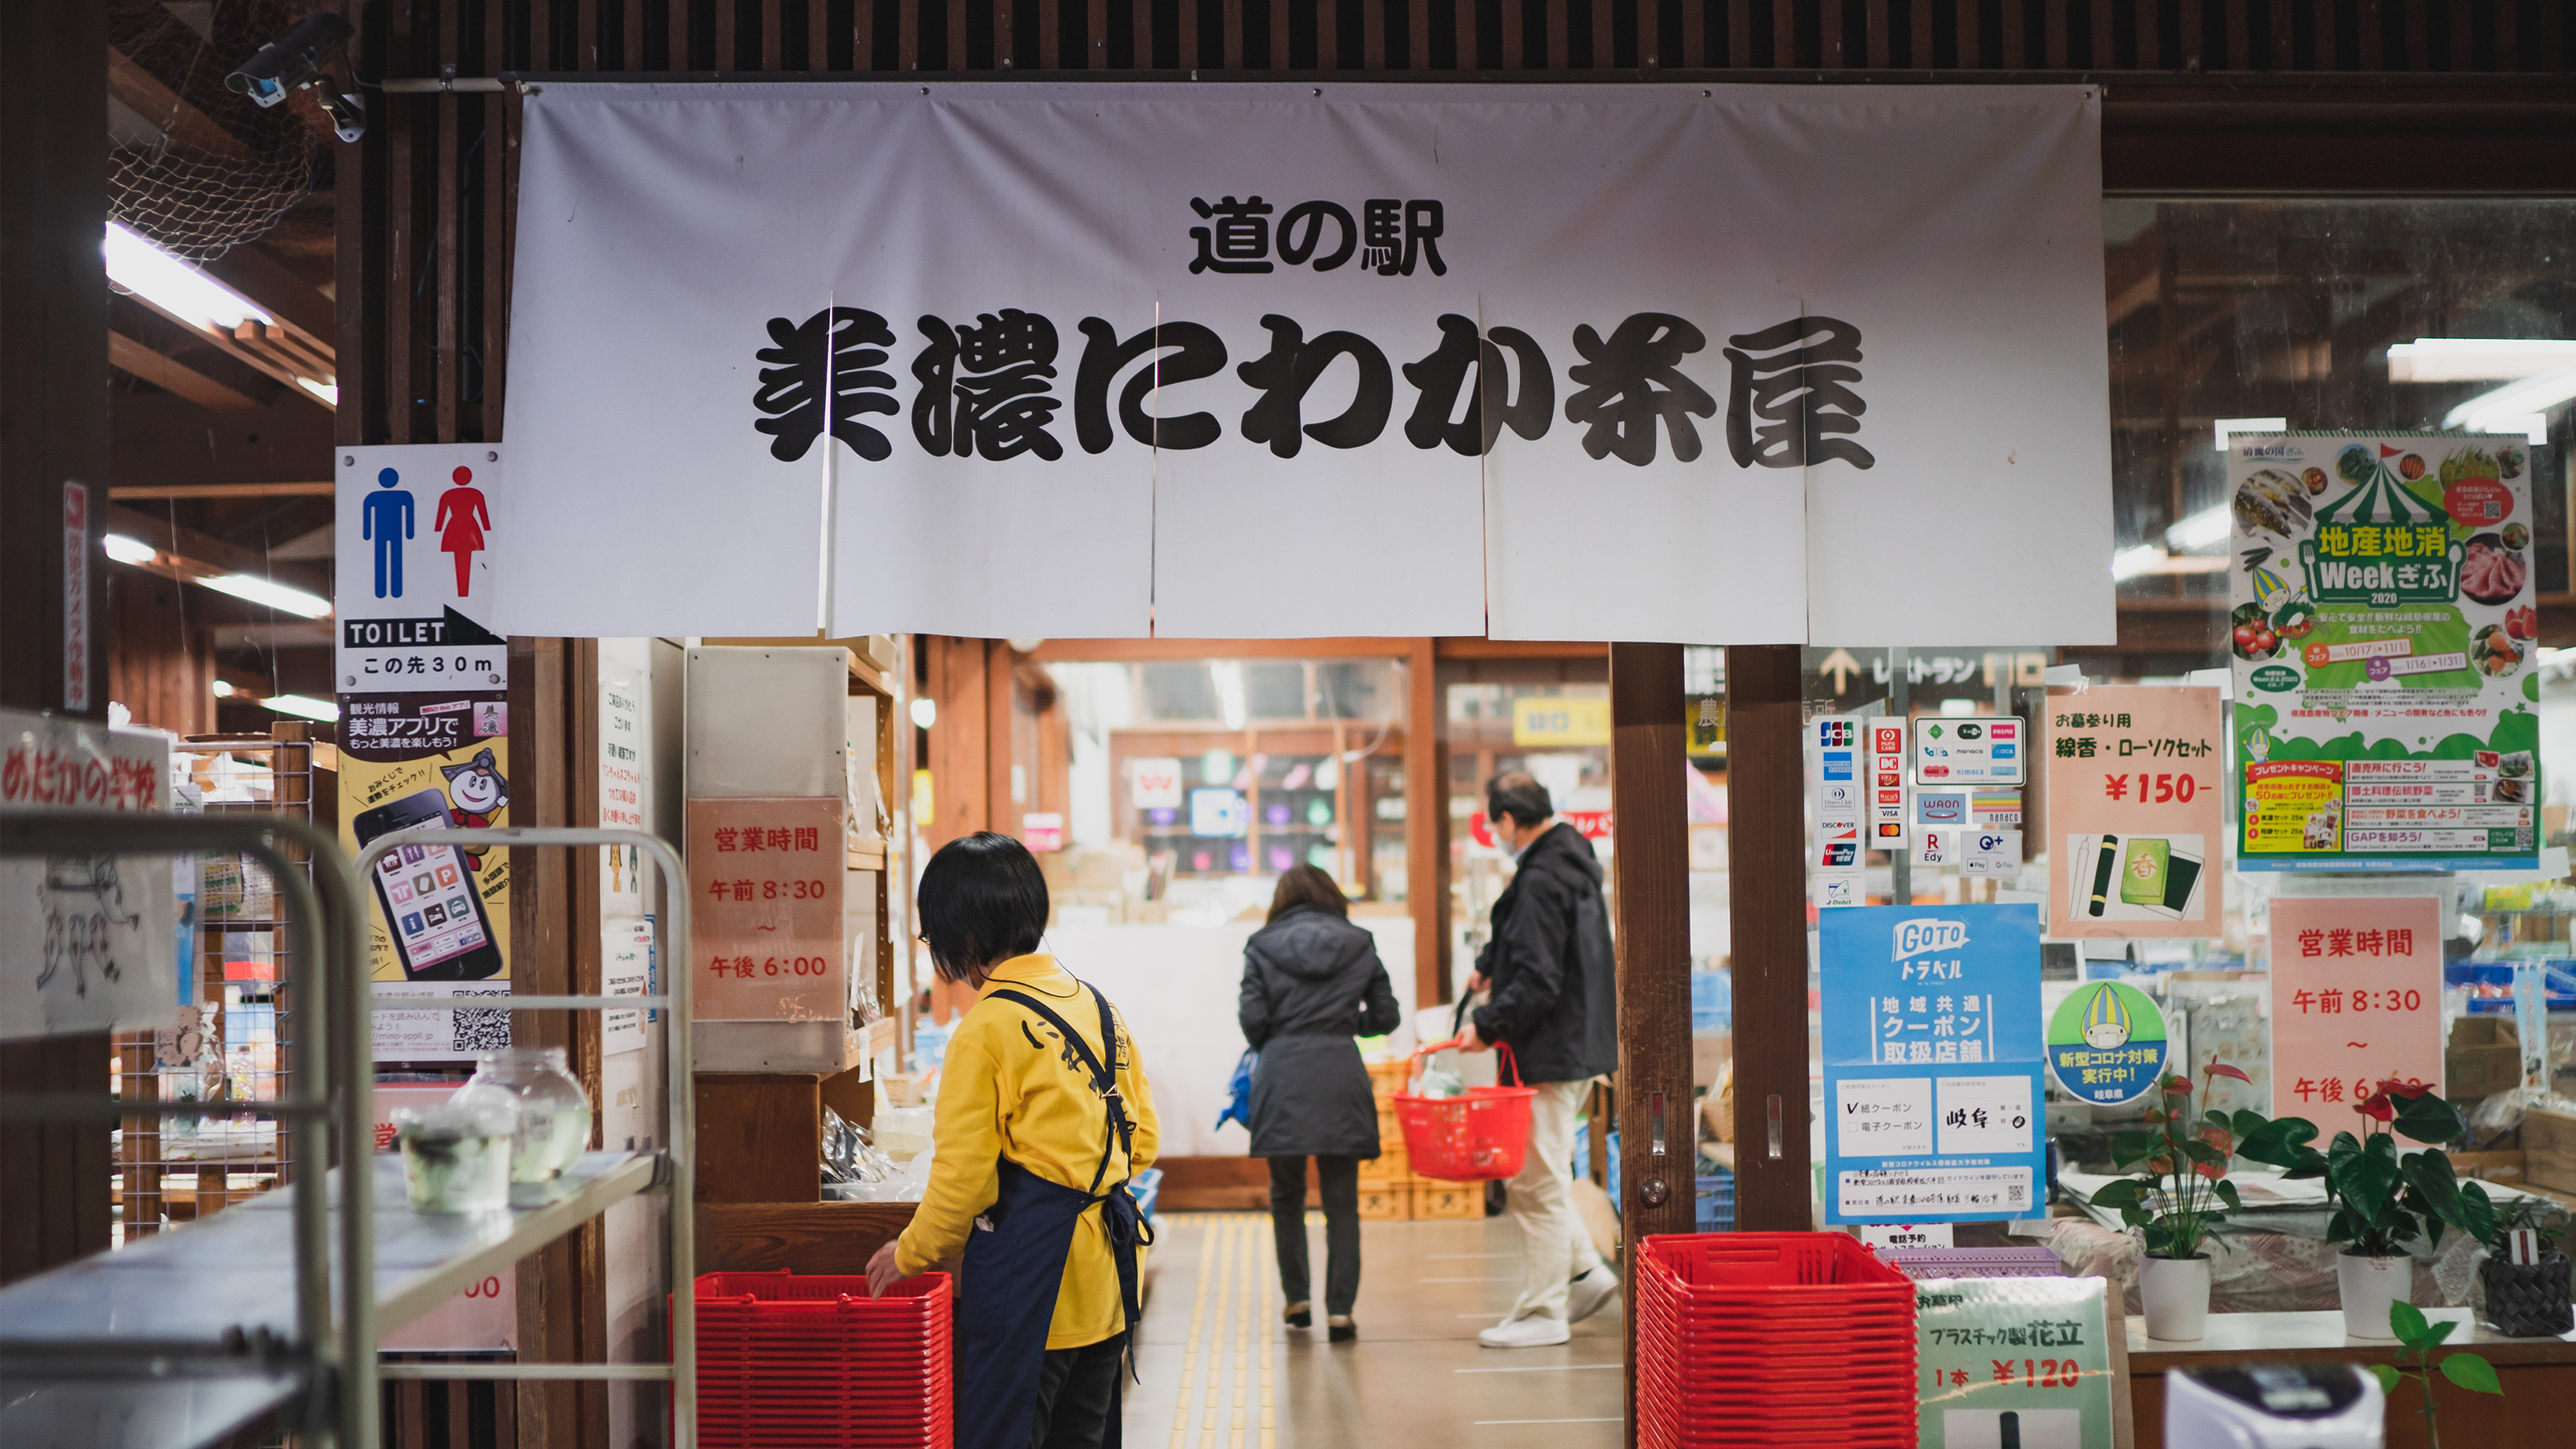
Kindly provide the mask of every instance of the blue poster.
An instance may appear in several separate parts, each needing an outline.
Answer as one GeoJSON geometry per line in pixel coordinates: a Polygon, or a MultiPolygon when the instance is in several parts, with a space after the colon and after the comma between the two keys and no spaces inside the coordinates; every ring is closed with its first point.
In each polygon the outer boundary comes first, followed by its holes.
{"type": "Polygon", "coordinates": [[[1864,907],[1823,912],[1819,918],[1825,1101],[1825,1219],[1832,1224],[1949,1222],[2021,1219],[2038,1213],[2044,1178],[2043,1052],[2040,1007],[2040,925],[2036,905],[1864,907]]]}

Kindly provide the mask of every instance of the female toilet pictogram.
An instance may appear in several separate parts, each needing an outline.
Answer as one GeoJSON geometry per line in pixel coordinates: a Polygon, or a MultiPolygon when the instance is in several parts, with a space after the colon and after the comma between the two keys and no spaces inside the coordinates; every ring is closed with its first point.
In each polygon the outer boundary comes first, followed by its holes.
{"type": "Polygon", "coordinates": [[[453,471],[453,485],[439,496],[433,527],[440,533],[440,549],[455,556],[457,597],[468,598],[472,555],[485,547],[484,530],[491,525],[482,492],[471,486],[472,469],[460,465],[453,471]]]}

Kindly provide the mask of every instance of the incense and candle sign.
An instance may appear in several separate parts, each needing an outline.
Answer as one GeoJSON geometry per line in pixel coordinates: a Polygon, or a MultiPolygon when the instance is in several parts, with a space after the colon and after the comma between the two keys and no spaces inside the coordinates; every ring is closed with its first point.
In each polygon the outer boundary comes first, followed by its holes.
{"type": "Polygon", "coordinates": [[[688,805],[687,834],[690,889],[694,1016],[710,1020],[807,1020],[837,1018],[846,1010],[842,937],[845,831],[842,801],[820,797],[694,798],[688,805]]]}
{"type": "Polygon", "coordinates": [[[2222,875],[2216,854],[2226,828],[2225,739],[2218,689],[2140,686],[2053,692],[2044,714],[2053,935],[2062,938],[2214,937],[2219,933],[2222,875]]]}
{"type": "Polygon", "coordinates": [[[2297,1115],[2332,1124],[2335,1110],[2370,1096],[2369,1084],[2385,1078],[2440,1084],[2444,1065],[2441,1013],[2441,900],[2430,895],[2386,898],[2278,897],[2271,904],[2273,1115],[2297,1115]]]}

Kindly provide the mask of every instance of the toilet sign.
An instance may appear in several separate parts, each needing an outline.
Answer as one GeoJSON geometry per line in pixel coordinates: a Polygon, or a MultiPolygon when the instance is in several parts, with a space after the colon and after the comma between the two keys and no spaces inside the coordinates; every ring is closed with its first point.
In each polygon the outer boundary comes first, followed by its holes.
{"type": "Polygon", "coordinates": [[[507,685],[507,627],[498,605],[503,582],[489,565],[494,513],[504,485],[498,444],[347,446],[337,450],[335,549],[335,690],[342,695],[501,689],[507,685]]]}

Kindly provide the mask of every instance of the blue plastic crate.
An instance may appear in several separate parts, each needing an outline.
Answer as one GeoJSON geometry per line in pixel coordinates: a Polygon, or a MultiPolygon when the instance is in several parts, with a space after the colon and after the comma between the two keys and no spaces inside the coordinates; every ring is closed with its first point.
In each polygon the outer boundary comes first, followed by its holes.
{"type": "MultiPolygon", "coordinates": [[[[1620,1170],[1619,1132],[1615,1128],[1608,1133],[1605,1190],[1615,1209],[1622,1200],[1620,1194],[1621,1181],[1620,1170]]],[[[1587,1119],[1578,1125],[1573,1144],[1572,1172],[1575,1177],[1589,1177],[1590,1171],[1589,1134],[1591,1122],[1587,1119]]]]}
{"type": "MultiPolygon", "coordinates": [[[[2471,985],[2504,991],[2503,995],[2476,997],[2467,1002],[2468,1015],[2512,1015],[2515,1006],[2510,993],[2514,978],[2514,960],[2447,962],[2443,968],[2445,987],[2471,985]]],[[[2576,959],[2551,958],[2540,961],[2544,969],[2545,1010],[2552,1013],[2576,1013],[2576,995],[2567,990],[2571,978],[2576,978],[2576,959]]]]}
{"type": "Polygon", "coordinates": [[[1731,972],[1724,970],[1695,970],[1690,973],[1692,996],[1692,1022],[1694,1033],[1731,1030],[1732,991],[1731,972]]]}
{"type": "Polygon", "coordinates": [[[1697,1232],[1733,1232],[1735,1224],[1735,1184],[1732,1174],[1721,1171],[1717,1175],[1700,1176],[1695,1179],[1695,1207],[1697,1232]]]}

